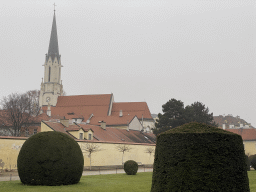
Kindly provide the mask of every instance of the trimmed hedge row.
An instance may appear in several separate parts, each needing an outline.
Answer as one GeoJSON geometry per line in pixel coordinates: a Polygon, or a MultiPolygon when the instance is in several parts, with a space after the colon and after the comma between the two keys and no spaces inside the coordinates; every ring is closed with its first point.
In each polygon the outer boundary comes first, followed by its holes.
{"type": "Polygon", "coordinates": [[[22,183],[32,185],[63,185],[74,184],[79,182],[82,175],[84,162],[83,155],[81,150],[79,146],[75,140],[66,134],[59,132],[42,132],[32,136],[26,140],[22,147],[18,156],[17,164],[18,168],[18,173],[22,183]]]}
{"type": "Polygon", "coordinates": [[[247,173],[247,168],[243,144],[241,136],[215,127],[200,123],[192,122],[170,130],[163,133],[157,137],[157,141],[153,171],[152,185],[151,192],[180,191],[230,191],[245,192],[249,191],[249,183],[247,173]]]}

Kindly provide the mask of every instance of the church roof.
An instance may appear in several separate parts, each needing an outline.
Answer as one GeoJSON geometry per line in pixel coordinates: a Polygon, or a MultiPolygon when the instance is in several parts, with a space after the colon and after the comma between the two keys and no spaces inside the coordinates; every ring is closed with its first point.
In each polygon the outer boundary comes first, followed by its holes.
{"type": "MultiPolygon", "coordinates": [[[[81,118],[85,123],[91,116],[90,124],[99,125],[98,122],[103,120],[106,124],[108,126],[121,125],[125,125],[129,124],[134,117],[137,116],[137,118],[141,120],[143,115],[144,120],[153,120],[147,104],[146,102],[124,102],[118,103],[112,102],[113,94],[101,94],[99,95],[85,95],[63,96],[59,96],[57,103],[55,107],[51,107],[51,115],[54,116],[64,117],[67,119],[72,119],[81,118]],[[122,117],[119,116],[120,110],[122,110],[122,117]],[[110,109],[111,110],[110,117],[109,114],[110,109]],[[94,115],[91,117],[92,113],[94,115]]],[[[43,111],[46,111],[47,106],[42,107],[43,111]]]]}
{"type": "Polygon", "coordinates": [[[57,28],[56,22],[55,11],[54,14],[53,20],[51,33],[49,46],[48,53],[48,58],[51,57],[53,61],[56,55],[59,60],[59,50],[58,43],[57,28]]]}
{"type": "Polygon", "coordinates": [[[128,115],[134,117],[135,115],[139,118],[137,119],[142,119],[142,115],[143,117],[143,119],[153,119],[149,110],[148,106],[146,102],[122,102],[118,103],[113,103],[112,111],[111,115],[114,116],[119,116],[119,113],[121,109],[124,117],[128,115]]]}
{"type": "Polygon", "coordinates": [[[112,94],[102,94],[98,95],[83,95],[65,96],[59,96],[58,99],[56,106],[57,107],[69,107],[88,106],[109,106],[110,104],[112,94]]]}

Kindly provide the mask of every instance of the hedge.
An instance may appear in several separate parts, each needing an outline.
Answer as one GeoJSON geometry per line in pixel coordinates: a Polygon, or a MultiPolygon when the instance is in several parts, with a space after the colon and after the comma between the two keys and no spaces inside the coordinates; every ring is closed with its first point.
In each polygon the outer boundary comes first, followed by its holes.
{"type": "Polygon", "coordinates": [[[84,162],[82,152],[79,146],[75,140],[68,135],[60,132],[55,132],[42,132],[34,135],[27,139],[23,145],[19,153],[17,162],[18,172],[20,179],[23,184],[36,185],[63,185],[74,184],[79,182],[82,175],[84,162]]]}
{"type": "Polygon", "coordinates": [[[249,191],[249,183],[247,173],[247,167],[244,150],[243,143],[241,136],[215,127],[200,123],[192,122],[170,130],[158,135],[157,140],[153,170],[152,187],[150,192],[181,191],[234,191],[245,192],[249,191]]]}
{"type": "Polygon", "coordinates": [[[124,165],[124,169],[127,175],[136,175],[136,174],[138,170],[138,163],[133,160],[129,160],[125,162],[124,165]]]}

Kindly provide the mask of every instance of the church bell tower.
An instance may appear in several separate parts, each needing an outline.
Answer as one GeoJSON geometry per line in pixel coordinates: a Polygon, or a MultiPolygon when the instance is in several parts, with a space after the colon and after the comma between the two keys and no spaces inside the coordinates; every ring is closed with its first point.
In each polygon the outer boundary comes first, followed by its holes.
{"type": "Polygon", "coordinates": [[[61,56],[59,53],[58,41],[57,32],[56,18],[55,13],[55,9],[54,12],[52,27],[49,46],[48,52],[45,56],[44,71],[44,78],[42,78],[42,80],[40,92],[39,103],[40,107],[45,106],[51,105],[52,106],[56,106],[58,97],[59,96],[63,94],[63,88],[61,80],[61,67],[63,67],[61,64],[61,56]]]}

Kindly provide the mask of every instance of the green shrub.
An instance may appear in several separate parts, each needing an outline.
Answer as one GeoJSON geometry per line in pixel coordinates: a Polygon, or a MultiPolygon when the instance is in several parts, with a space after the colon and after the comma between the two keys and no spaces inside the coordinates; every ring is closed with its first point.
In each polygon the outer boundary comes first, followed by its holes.
{"type": "Polygon", "coordinates": [[[252,163],[250,163],[248,155],[245,155],[247,167],[247,171],[250,171],[250,164],[252,163]]]}
{"type": "Polygon", "coordinates": [[[249,191],[249,187],[243,142],[241,136],[215,127],[200,123],[192,122],[170,130],[158,135],[155,153],[155,158],[153,172],[151,192],[180,191],[221,191],[226,192],[230,191],[245,192],[249,191]]]}
{"type": "Polygon", "coordinates": [[[248,158],[250,162],[250,164],[256,171],[256,154],[254,155],[252,155],[248,158]]]}
{"type": "Polygon", "coordinates": [[[124,169],[127,175],[136,175],[136,174],[138,170],[138,163],[132,160],[129,160],[125,162],[124,165],[124,169]]]}
{"type": "Polygon", "coordinates": [[[27,139],[23,145],[19,153],[17,162],[18,172],[20,179],[23,184],[36,185],[63,185],[74,184],[79,182],[82,175],[84,162],[82,152],[79,146],[75,140],[66,134],[59,132],[55,132],[42,132],[34,135],[27,139]]]}

